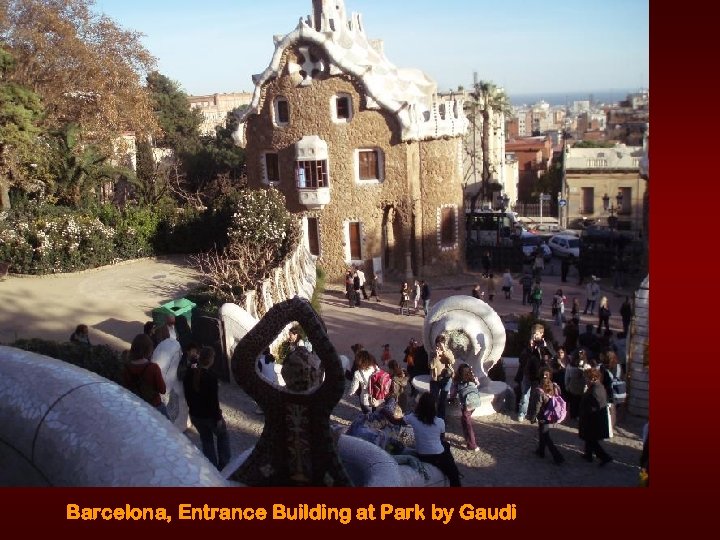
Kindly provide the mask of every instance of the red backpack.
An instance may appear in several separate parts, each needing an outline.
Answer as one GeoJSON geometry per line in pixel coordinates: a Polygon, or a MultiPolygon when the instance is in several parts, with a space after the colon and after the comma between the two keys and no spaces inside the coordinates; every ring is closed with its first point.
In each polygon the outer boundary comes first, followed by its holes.
{"type": "Polygon", "coordinates": [[[368,392],[372,405],[376,406],[388,396],[390,392],[392,384],[392,379],[389,373],[380,369],[376,369],[369,378],[368,387],[368,392]]]}

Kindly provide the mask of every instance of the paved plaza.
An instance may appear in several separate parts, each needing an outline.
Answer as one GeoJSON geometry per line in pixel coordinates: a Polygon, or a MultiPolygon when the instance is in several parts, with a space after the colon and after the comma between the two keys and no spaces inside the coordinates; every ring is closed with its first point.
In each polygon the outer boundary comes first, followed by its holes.
{"type": "MultiPolygon", "coordinates": [[[[198,274],[181,258],[142,260],[70,275],[39,277],[8,277],[0,283],[0,342],[8,344],[18,338],[39,337],[54,340],[67,340],[77,324],[88,324],[93,345],[104,343],[120,349],[128,347],[133,336],[141,331],[153,308],[183,295],[197,283],[198,274]]],[[[480,453],[465,451],[459,419],[450,406],[448,416],[448,437],[466,486],[637,486],[641,445],[640,433],[645,420],[630,416],[621,421],[614,437],[603,444],[616,461],[602,468],[582,461],[576,422],[568,421],[554,429],[553,438],[567,460],[562,466],[555,466],[550,458],[542,460],[533,454],[537,436],[537,427],[528,423],[520,423],[504,413],[476,419],[475,427],[480,453]]],[[[340,354],[352,356],[350,345],[359,342],[379,358],[382,344],[388,343],[395,358],[402,359],[402,351],[411,337],[420,338],[423,322],[422,314],[398,315],[399,283],[385,283],[379,304],[373,299],[363,302],[360,308],[350,308],[340,285],[329,284],[322,298],[321,311],[331,340],[340,354]]],[[[239,453],[253,444],[262,430],[263,419],[250,399],[235,383],[221,383],[221,402],[230,429],[233,455],[239,453]]],[[[550,299],[557,288],[562,288],[570,306],[574,297],[578,297],[584,307],[584,287],[577,286],[577,276],[571,273],[567,283],[560,283],[559,264],[555,261],[543,278],[544,302],[540,317],[550,319],[550,299]]],[[[469,294],[479,276],[470,273],[428,280],[432,290],[432,302],[457,294],[469,294]]],[[[611,326],[614,332],[621,329],[619,309],[625,295],[632,295],[632,290],[614,290],[601,282],[601,294],[608,297],[612,313],[611,326]]],[[[499,288],[493,306],[500,315],[529,313],[529,306],[521,306],[518,286],[512,300],[505,300],[499,288]]],[[[357,396],[343,399],[333,413],[335,422],[346,424],[359,412],[357,396]]],[[[588,323],[597,324],[597,316],[581,318],[581,329],[588,323]]],[[[197,434],[191,429],[186,434],[199,445],[197,434]]],[[[556,339],[561,336],[560,328],[553,327],[556,339]]]]}

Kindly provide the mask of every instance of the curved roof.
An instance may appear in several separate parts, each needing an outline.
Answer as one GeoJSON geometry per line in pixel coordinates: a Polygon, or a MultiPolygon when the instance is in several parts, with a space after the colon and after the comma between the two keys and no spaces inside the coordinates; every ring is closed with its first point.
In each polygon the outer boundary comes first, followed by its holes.
{"type": "MultiPolygon", "coordinates": [[[[398,68],[385,57],[380,42],[368,40],[363,28],[360,14],[353,13],[350,21],[346,19],[343,1],[330,2],[316,2],[316,16],[308,16],[307,20],[300,19],[298,26],[286,36],[275,36],[275,51],[268,67],[260,74],[253,76],[255,88],[251,104],[240,119],[243,124],[252,114],[257,114],[261,105],[262,89],[267,82],[279,76],[283,67],[282,60],[284,52],[292,47],[313,44],[325,51],[329,60],[329,66],[317,64],[318,68],[330,75],[349,74],[362,83],[368,108],[385,110],[395,115],[401,127],[401,137],[403,141],[430,139],[465,134],[469,122],[463,113],[463,99],[438,99],[436,83],[420,70],[398,68]]],[[[305,75],[300,85],[312,84],[312,77],[305,75]]],[[[289,65],[289,71],[298,73],[303,66],[289,65]]],[[[241,145],[244,134],[238,134],[241,145]]]]}

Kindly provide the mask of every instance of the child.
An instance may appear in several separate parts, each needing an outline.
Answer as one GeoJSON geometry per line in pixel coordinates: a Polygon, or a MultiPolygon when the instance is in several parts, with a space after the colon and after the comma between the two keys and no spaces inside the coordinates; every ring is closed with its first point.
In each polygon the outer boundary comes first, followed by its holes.
{"type": "Polygon", "coordinates": [[[381,356],[381,360],[383,365],[387,365],[388,363],[392,358],[390,350],[390,346],[389,344],[385,344],[384,346],[383,344],[383,350],[381,356]]]}

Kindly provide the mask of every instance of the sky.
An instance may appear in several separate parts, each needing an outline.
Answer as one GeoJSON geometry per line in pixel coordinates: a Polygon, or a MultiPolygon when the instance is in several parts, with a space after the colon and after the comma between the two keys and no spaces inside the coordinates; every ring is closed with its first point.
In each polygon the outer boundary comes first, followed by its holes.
{"type": "MultiPolygon", "coordinates": [[[[503,87],[510,96],[517,94],[591,92],[646,88],[649,84],[649,0],[605,0],[599,3],[580,0],[441,0],[344,0],[347,12],[361,12],[366,33],[370,39],[383,39],[386,57],[399,68],[419,68],[436,81],[440,91],[472,86],[473,75],[503,87]]],[[[274,50],[273,35],[290,33],[312,10],[312,0],[96,0],[94,9],[109,16],[122,28],[143,33],[142,43],[157,59],[158,71],[179,83],[184,91],[191,95],[253,91],[252,75],[262,72],[268,66],[274,50]]]]}

